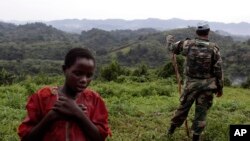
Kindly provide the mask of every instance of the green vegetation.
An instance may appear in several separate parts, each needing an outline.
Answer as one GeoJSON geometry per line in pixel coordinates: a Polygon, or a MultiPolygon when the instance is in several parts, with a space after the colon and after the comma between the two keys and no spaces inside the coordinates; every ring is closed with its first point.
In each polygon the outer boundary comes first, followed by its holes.
{"type": "MultiPolygon", "coordinates": [[[[106,102],[109,112],[109,121],[113,136],[107,140],[114,141],[146,141],[150,140],[161,141],[178,141],[187,139],[184,126],[178,129],[172,138],[166,137],[165,133],[169,125],[171,116],[172,116],[179,103],[178,98],[177,88],[172,78],[160,79],[162,78],[152,79],[150,81],[140,82],[134,81],[133,77],[124,76],[123,82],[121,82],[94,80],[90,87],[101,94],[106,102]]],[[[63,79],[61,76],[49,77],[42,75],[35,77],[28,77],[23,81],[10,85],[0,86],[0,120],[0,141],[18,141],[17,131],[17,127],[23,119],[26,113],[25,108],[27,97],[45,85],[59,85],[63,83],[63,79]]],[[[249,104],[250,100],[249,89],[236,88],[226,87],[222,98],[215,98],[213,106],[209,112],[206,129],[202,137],[202,141],[210,141],[215,140],[224,141],[228,141],[229,124],[250,124],[249,115],[250,117],[250,106],[249,104]]],[[[190,126],[193,119],[194,110],[192,107],[188,120],[189,126],[190,126]]]]}
{"type": "MultiPolygon", "coordinates": [[[[34,75],[40,73],[53,74],[60,74],[60,68],[55,66],[61,65],[63,59],[66,52],[73,47],[85,47],[91,49],[96,54],[98,66],[102,67],[115,60],[123,66],[132,67],[140,65],[142,62],[150,68],[158,69],[164,66],[166,62],[171,62],[171,55],[165,47],[165,37],[170,34],[174,35],[177,40],[182,40],[186,38],[195,38],[195,29],[192,27],[176,29],[168,31],[159,31],[149,28],[134,30],[122,30],[106,31],[94,28],[88,31],[82,31],[81,34],[72,34],[61,31],[41,23],[32,23],[18,26],[0,22],[0,69],[4,68],[6,70],[18,75],[22,74],[32,74],[34,75]]],[[[240,78],[245,81],[250,74],[250,70],[248,64],[250,61],[250,38],[242,41],[234,41],[234,37],[220,35],[212,31],[210,35],[211,41],[215,42],[219,45],[224,63],[225,76],[232,82],[240,78]]],[[[167,74],[158,74],[162,76],[167,74]]]]}
{"type": "MultiPolygon", "coordinates": [[[[95,53],[97,61],[97,68],[95,78],[90,87],[101,94],[105,101],[109,110],[110,118],[110,126],[114,135],[107,140],[114,141],[179,141],[188,140],[186,136],[184,127],[179,128],[171,139],[165,136],[166,131],[169,126],[170,119],[179,103],[178,98],[176,82],[173,68],[171,62],[171,55],[165,47],[165,39],[166,35],[171,34],[175,36],[177,40],[181,40],[187,37],[192,38],[195,36],[195,29],[191,27],[161,32],[153,29],[125,30],[106,31],[98,29],[94,29],[87,31],[82,31],[80,35],[67,33],[58,30],[50,26],[40,23],[34,23],[18,26],[0,22],[0,114],[0,141],[17,141],[18,137],[16,131],[18,126],[25,116],[25,104],[29,95],[45,85],[62,85],[64,81],[62,75],[61,66],[66,52],[73,47],[86,47],[90,49],[95,53]]],[[[214,105],[211,109],[208,116],[208,125],[202,137],[202,141],[228,141],[229,124],[250,124],[250,97],[249,93],[250,83],[250,70],[249,66],[250,58],[250,39],[243,41],[235,41],[231,36],[222,36],[212,32],[210,37],[212,41],[217,42],[220,48],[224,63],[225,81],[226,86],[223,98],[215,98],[214,105]],[[246,80],[242,85],[243,88],[237,87],[232,87],[234,80],[239,79],[246,80]]],[[[176,56],[180,72],[183,72],[183,66],[184,58],[180,56],[176,56]]],[[[190,125],[193,118],[194,110],[192,108],[188,121],[190,125]]]]}

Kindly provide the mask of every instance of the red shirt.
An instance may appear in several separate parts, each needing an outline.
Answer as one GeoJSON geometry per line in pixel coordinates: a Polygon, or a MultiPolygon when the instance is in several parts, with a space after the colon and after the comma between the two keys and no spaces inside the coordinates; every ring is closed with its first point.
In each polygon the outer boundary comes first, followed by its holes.
{"type": "MultiPolygon", "coordinates": [[[[36,93],[30,96],[28,102],[26,106],[27,112],[28,112],[26,117],[19,127],[18,130],[18,134],[21,139],[30,132],[32,128],[38,124],[41,120],[51,109],[56,101],[58,97],[58,87],[46,87],[41,89],[36,93]]],[[[93,91],[89,89],[86,89],[77,97],[76,102],[78,104],[84,104],[87,108],[87,115],[92,122],[96,125],[100,132],[104,139],[111,134],[110,128],[108,126],[108,113],[104,102],[98,94],[93,91]]],[[[53,123],[45,134],[43,141],[87,141],[87,138],[75,122],[71,121],[62,120],[58,120],[53,123]]]]}

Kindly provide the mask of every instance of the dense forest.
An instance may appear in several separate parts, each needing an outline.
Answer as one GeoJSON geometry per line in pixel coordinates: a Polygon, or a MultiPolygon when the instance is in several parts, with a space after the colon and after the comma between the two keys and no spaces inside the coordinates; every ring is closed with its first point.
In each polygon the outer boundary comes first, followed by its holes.
{"type": "MultiPolygon", "coordinates": [[[[19,26],[12,24],[0,22],[0,68],[2,75],[6,74],[19,76],[41,74],[48,74],[52,75],[57,74],[61,74],[61,65],[65,54],[70,48],[77,47],[84,47],[88,48],[94,52],[96,57],[99,68],[101,68],[115,60],[117,62],[122,66],[132,68],[136,66],[144,65],[151,69],[161,69],[168,66],[171,61],[171,55],[167,50],[165,46],[165,39],[166,35],[171,34],[175,36],[177,41],[187,38],[195,38],[195,28],[191,27],[177,29],[165,31],[160,31],[149,28],[134,30],[119,30],[107,31],[94,28],[90,30],[81,32],[81,34],[73,34],[64,32],[43,23],[31,23],[19,26]]],[[[220,35],[212,31],[210,35],[210,40],[219,44],[224,63],[225,76],[229,80],[235,83],[240,80],[246,81],[250,74],[250,69],[249,65],[250,59],[250,39],[243,41],[235,41],[233,37],[220,35]]]]}
{"type": "MultiPolygon", "coordinates": [[[[165,31],[160,31],[149,28],[134,30],[120,30],[108,31],[97,29],[93,29],[76,34],[67,33],[41,23],[32,23],[19,26],[7,23],[0,23],[0,130],[0,141],[16,141],[20,140],[17,134],[17,129],[26,114],[25,105],[29,96],[42,87],[46,86],[59,86],[63,84],[64,79],[62,73],[61,67],[65,55],[68,50],[75,47],[85,47],[90,49],[95,55],[97,59],[97,66],[95,80],[91,83],[89,87],[100,94],[104,99],[109,111],[109,125],[112,131],[112,137],[108,137],[108,141],[128,141],[132,140],[139,141],[171,141],[190,140],[186,135],[184,126],[177,130],[174,136],[170,138],[166,136],[166,131],[170,124],[170,119],[179,105],[179,95],[177,89],[175,74],[171,60],[172,55],[166,48],[166,43],[165,39],[167,35],[171,34],[175,36],[177,40],[195,37],[195,27],[190,27],[165,31]]],[[[218,42],[224,62],[225,82],[224,94],[222,98],[215,98],[207,120],[207,126],[204,132],[201,136],[201,141],[225,141],[229,140],[229,125],[246,124],[250,123],[249,115],[250,116],[249,106],[250,70],[249,66],[250,56],[250,39],[241,39],[233,37],[220,35],[216,32],[212,31],[210,37],[211,41],[218,42]],[[230,85],[239,83],[242,88],[230,85]]],[[[177,62],[181,73],[182,72],[184,59],[182,56],[177,56],[177,62]]],[[[195,109],[191,108],[188,119],[189,127],[193,120],[195,109]]]]}

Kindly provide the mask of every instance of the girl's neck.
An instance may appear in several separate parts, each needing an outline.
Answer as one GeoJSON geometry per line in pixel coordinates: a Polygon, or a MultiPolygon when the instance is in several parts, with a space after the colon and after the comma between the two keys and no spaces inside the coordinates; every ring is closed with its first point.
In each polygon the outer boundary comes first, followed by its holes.
{"type": "Polygon", "coordinates": [[[72,99],[76,99],[78,95],[78,93],[77,93],[70,88],[66,85],[65,84],[60,88],[59,89],[60,93],[65,96],[72,99]]]}

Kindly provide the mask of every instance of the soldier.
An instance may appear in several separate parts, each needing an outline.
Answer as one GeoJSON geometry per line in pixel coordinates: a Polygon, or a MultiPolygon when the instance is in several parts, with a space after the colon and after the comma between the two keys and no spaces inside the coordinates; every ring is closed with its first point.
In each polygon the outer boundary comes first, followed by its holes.
{"type": "Polygon", "coordinates": [[[198,37],[194,39],[187,39],[183,41],[174,42],[174,38],[171,34],[167,36],[167,41],[169,50],[175,54],[181,54],[186,57],[186,61],[184,69],[185,78],[184,85],[184,89],[182,94],[180,98],[180,104],[173,117],[171,120],[171,125],[168,131],[168,135],[172,135],[177,127],[180,127],[186,119],[189,111],[195,100],[195,115],[192,127],[193,133],[193,141],[198,141],[202,132],[206,125],[206,118],[208,109],[212,106],[214,92],[218,98],[223,95],[223,82],[222,61],[218,45],[209,41],[208,37],[210,29],[209,25],[205,22],[202,23],[199,23],[196,29],[196,33],[198,37]]]}

